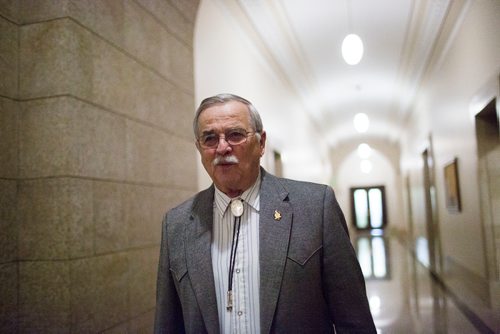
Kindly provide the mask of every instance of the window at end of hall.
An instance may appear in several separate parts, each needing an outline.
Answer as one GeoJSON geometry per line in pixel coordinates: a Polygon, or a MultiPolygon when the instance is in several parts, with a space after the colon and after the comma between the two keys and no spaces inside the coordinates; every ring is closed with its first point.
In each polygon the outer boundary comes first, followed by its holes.
{"type": "Polygon", "coordinates": [[[352,215],[354,226],[359,230],[383,229],[386,225],[385,200],[385,190],[384,186],[375,186],[373,187],[361,187],[351,188],[352,215]]]}

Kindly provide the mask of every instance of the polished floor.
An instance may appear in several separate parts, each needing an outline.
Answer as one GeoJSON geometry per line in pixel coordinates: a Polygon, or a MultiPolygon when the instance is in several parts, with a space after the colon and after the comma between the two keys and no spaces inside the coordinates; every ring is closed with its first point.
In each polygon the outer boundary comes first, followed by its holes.
{"type": "Polygon", "coordinates": [[[472,311],[461,304],[447,288],[431,277],[427,268],[418,261],[414,257],[396,238],[369,235],[358,237],[355,242],[358,257],[366,279],[368,298],[378,333],[402,333],[406,334],[423,333],[500,333],[500,328],[494,329],[487,325],[472,311]]]}

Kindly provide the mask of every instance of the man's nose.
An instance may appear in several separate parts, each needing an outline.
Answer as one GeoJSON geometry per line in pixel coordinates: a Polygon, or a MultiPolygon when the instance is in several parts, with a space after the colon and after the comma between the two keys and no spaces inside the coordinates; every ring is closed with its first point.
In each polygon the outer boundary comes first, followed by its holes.
{"type": "Polygon", "coordinates": [[[231,148],[230,144],[227,141],[225,137],[221,136],[219,136],[219,139],[217,147],[217,153],[224,153],[228,152],[231,148]]]}

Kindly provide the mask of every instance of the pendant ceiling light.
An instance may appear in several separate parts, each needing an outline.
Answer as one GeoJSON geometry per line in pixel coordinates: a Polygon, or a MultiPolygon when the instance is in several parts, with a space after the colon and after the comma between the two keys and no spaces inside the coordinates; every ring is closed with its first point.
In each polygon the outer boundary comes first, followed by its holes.
{"type": "MultiPolygon", "coordinates": [[[[361,39],[357,34],[349,33],[343,40],[341,49],[342,51],[342,55],[346,63],[350,65],[357,65],[361,60],[363,56],[364,50],[363,43],[361,39]]],[[[350,0],[346,0],[346,7],[348,26],[348,30],[349,32],[353,31],[351,14],[352,14],[350,3],[350,0]]]]}
{"type": "Polygon", "coordinates": [[[368,130],[370,123],[369,117],[364,113],[357,113],[354,117],[353,121],[354,125],[355,128],[358,133],[364,133],[368,130]]]}
{"type": "Polygon", "coordinates": [[[342,55],[346,63],[350,65],[354,65],[358,64],[361,60],[364,52],[363,43],[361,39],[358,35],[354,34],[348,34],[344,39],[342,43],[342,55]]]}

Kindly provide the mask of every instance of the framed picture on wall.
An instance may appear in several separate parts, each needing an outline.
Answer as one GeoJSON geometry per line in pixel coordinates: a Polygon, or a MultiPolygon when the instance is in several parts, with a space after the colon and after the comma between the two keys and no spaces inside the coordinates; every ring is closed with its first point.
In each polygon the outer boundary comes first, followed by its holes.
{"type": "Polygon", "coordinates": [[[449,212],[455,213],[461,211],[461,203],[459,182],[458,167],[458,159],[454,157],[453,161],[445,165],[444,170],[444,176],[446,199],[446,205],[449,212]]]}

